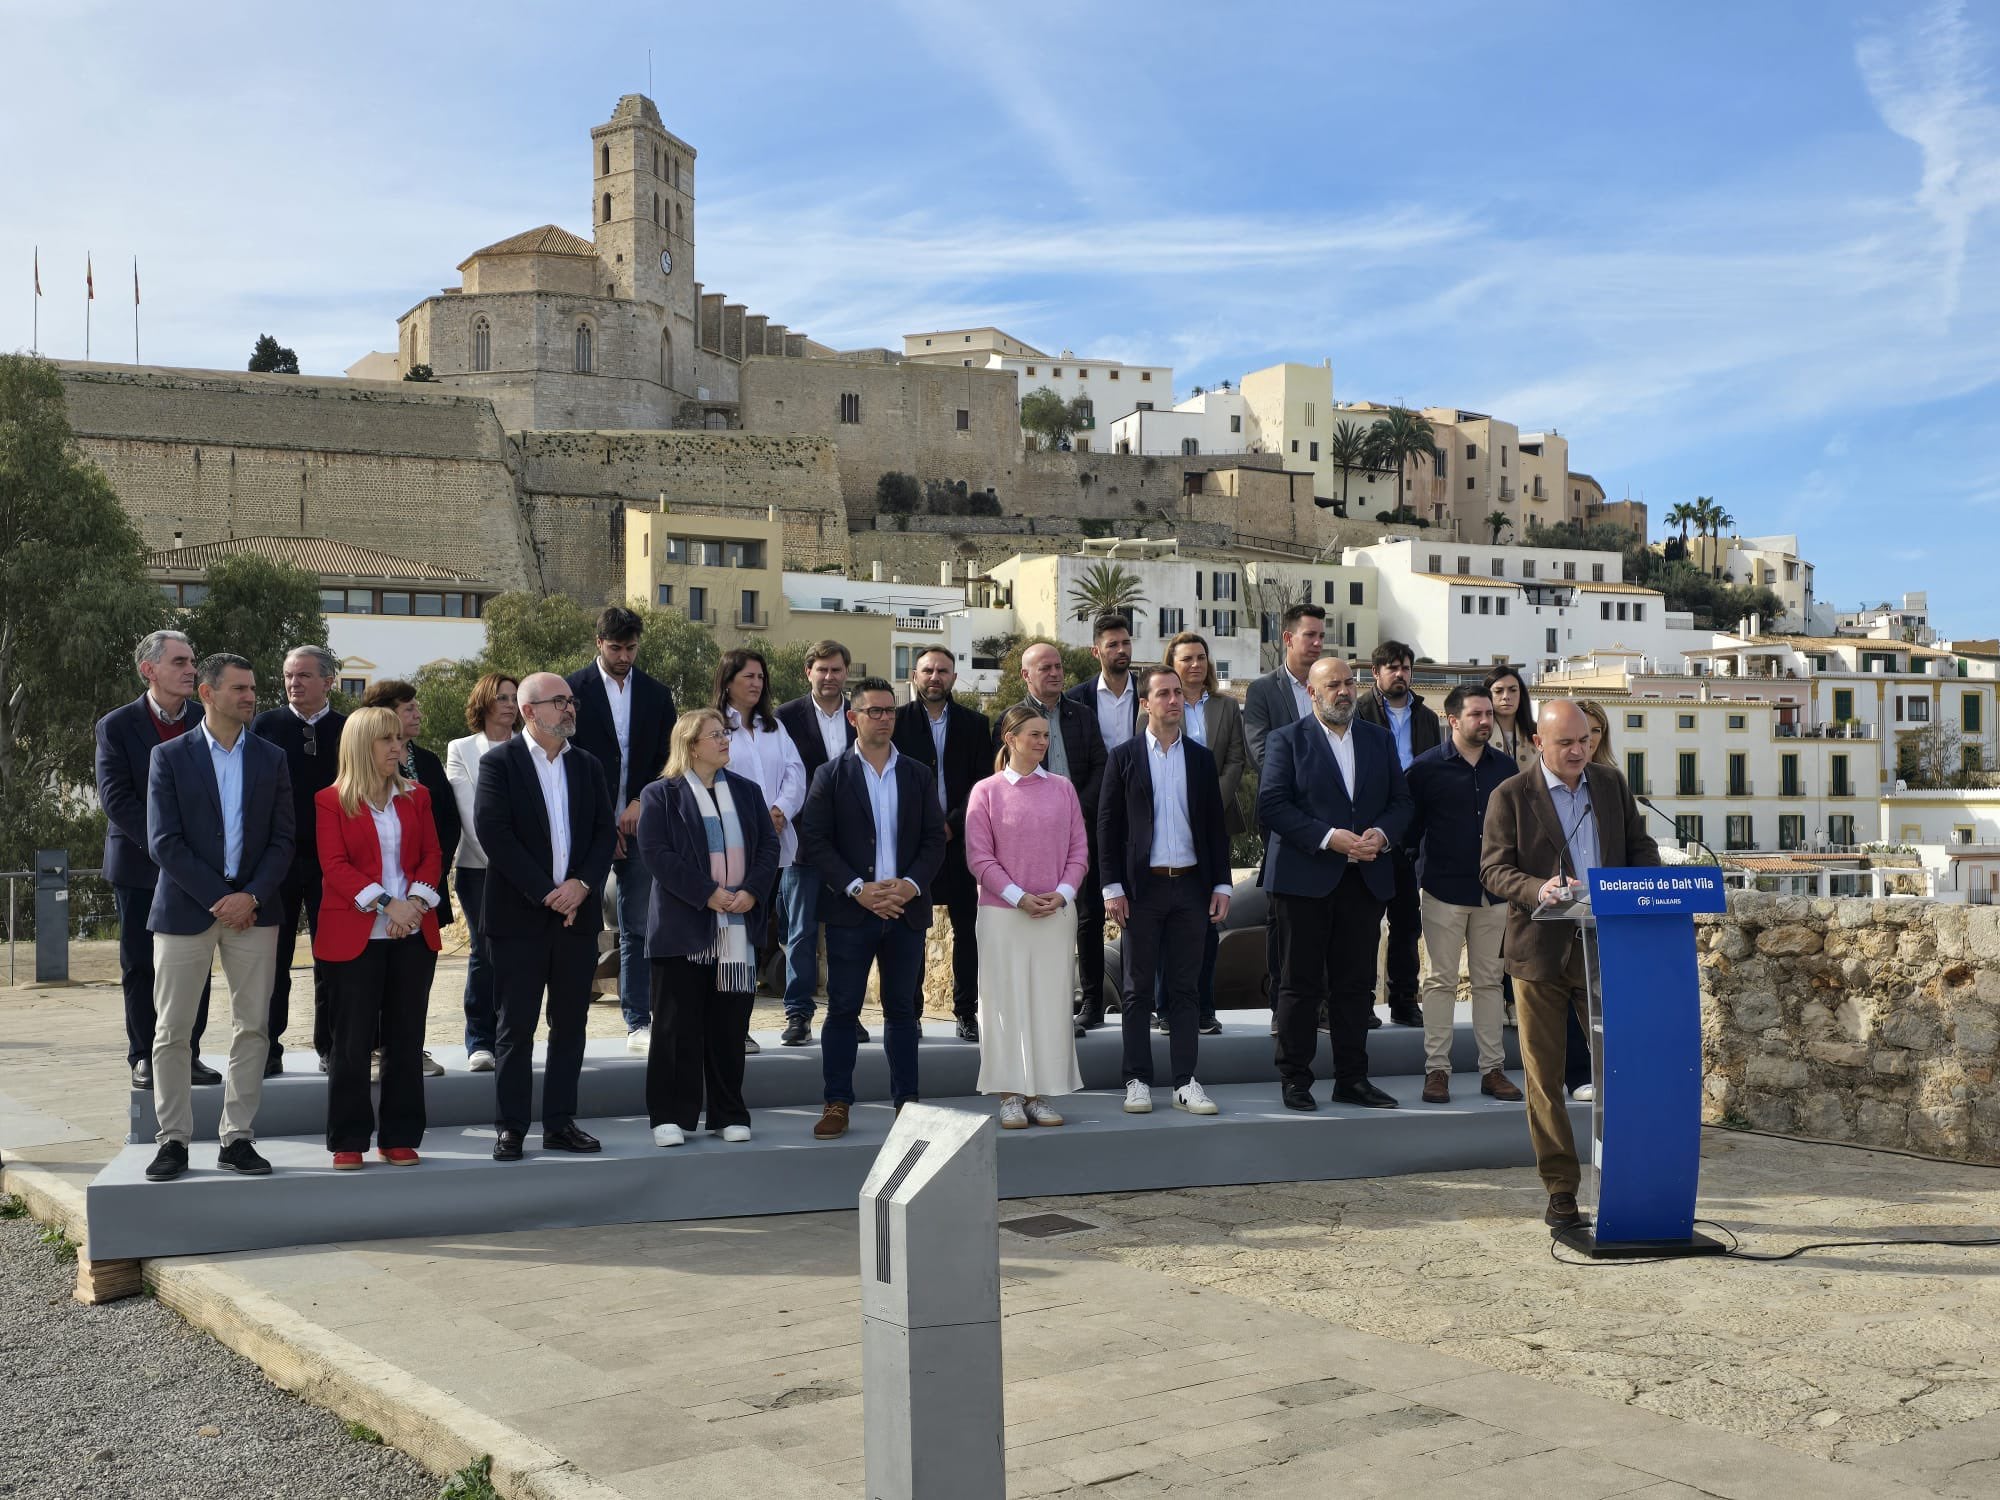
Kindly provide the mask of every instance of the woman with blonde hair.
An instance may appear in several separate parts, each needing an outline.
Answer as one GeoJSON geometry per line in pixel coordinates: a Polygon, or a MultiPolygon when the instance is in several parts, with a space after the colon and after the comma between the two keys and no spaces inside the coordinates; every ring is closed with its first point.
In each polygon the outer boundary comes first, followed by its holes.
{"type": "Polygon", "coordinates": [[[733,1144],[750,1140],[750,1117],[741,1093],[756,980],[755,955],[768,922],[769,900],[777,872],[780,842],[760,783],[727,769],[732,753],[732,733],[722,710],[706,707],[681,714],[671,733],[669,758],[661,779],[643,788],[636,834],[637,852],[652,880],[646,951],[650,960],[653,1027],[646,1076],[647,1107],[655,1145],[677,1147],[701,1125],[705,1104],[707,1129],[733,1144]]]}
{"type": "Polygon", "coordinates": [[[1606,710],[1594,700],[1578,699],[1578,706],[1585,715],[1590,725],[1590,762],[1618,768],[1612,745],[1609,722],[1606,710]]]}
{"type": "Polygon", "coordinates": [[[978,886],[979,1020],[981,1059],[978,1092],[1001,1095],[1000,1127],[1061,1126],[1064,1120],[1045,1100],[1083,1087],[1073,1039],[1082,1034],[1069,1009],[1076,947],[1075,899],[1089,868],[1087,837],[1077,793],[1067,778],[1050,775],[1042,764],[1049,742],[1049,721],[1032,705],[1018,702],[1001,716],[995,774],[972,787],[965,816],[966,867],[978,886]]]}
{"type": "Polygon", "coordinates": [[[429,991],[436,963],[442,856],[427,790],[402,774],[405,746],[401,716],[388,707],[365,707],[348,717],[340,738],[336,781],[315,795],[317,849],[322,871],[322,901],[312,951],[328,968],[333,999],[332,1048],[328,1063],[327,1143],[336,1169],[359,1169],[372,1136],[382,1160],[394,1165],[415,1165],[426,1122],[423,1092],[423,1044],[429,991]],[[370,1095],[370,1053],[381,1048],[381,1102],[379,1122],[370,1095]]]}

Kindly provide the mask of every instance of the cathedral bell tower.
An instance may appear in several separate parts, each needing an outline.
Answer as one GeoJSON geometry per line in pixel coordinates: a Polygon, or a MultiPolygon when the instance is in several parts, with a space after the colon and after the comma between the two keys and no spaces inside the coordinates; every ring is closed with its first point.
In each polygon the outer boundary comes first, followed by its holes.
{"type": "Polygon", "coordinates": [[[676,367],[692,360],[694,349],[694,148],[665,130],[654,102],[642,94],[620,97],[610,120],[591,130],[592,180],[591,219],[602,282],[609,296],[657,307],[661,324],[660,383],[678,389],[685,387],[676,367]]]}

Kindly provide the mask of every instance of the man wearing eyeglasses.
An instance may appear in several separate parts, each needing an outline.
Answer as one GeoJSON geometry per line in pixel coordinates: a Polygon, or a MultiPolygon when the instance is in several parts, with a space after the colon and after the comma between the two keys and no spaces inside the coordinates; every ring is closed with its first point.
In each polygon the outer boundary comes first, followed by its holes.
{"type": "MultiPolygon", "coordinates": [[[[339,743],[346,719],[329,704],[338,669],[338,659],[324,646],[304,645],[289,651],[282,666],[286,705],[257,715],[250,732],[285,752],[295,807],[295,841],[291,867],[280,889],[277,946],[268,1022],[269,1048],[264,1077],[283,1072],[282,1037],[288,1023],[292,966],[301,914],[310,934],[316,934],[321,893],[321,868],[317,853],[315,795],[336,780],[339,743]]],[[[313,1040],[321,1073],[331,1048],[331,1019],[326,1006],[327,984],[322,963],[313,960],[313,1040]]]]}

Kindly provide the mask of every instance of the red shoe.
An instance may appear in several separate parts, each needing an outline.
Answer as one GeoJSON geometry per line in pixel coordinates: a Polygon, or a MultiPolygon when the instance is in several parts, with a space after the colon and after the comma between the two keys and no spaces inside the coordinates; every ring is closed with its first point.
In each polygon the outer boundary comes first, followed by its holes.
{"type": "Polygon", "coordinates": [[[411,1166],[419,1164],[420,1158],[417,1152],[410,1148],[381,1148],[378,1154],[383,1161],[394,1166],[411,1166]]]}
{"type": "Polygon", "coordinates": [[[359,1170],[364,1164],[363,1153],[356,1151],[338,1151],[333,1154],[332,1164],[335,1170],[359,1170]]]}

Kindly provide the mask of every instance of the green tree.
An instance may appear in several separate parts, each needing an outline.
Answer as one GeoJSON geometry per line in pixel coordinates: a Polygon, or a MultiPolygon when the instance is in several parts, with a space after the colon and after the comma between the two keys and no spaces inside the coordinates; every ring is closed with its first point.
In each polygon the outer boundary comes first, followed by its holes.
{"type": "Polygon", "coordinates": [[[402,377],[403,381],[422,383],[434,383],[436,379],[432,366],[426,363],[416,363],[402,377]]]}
{"type": "Polygon", "coordinates": [[[1047,636],[1032,635],[1019,638],[1001,660],[998,687],[986,712],[996,725],[1002,711],[1026,697],[1026,687],[1021,675],[1022,658],[1028,649],[1037,644],[1055,645],[1062,657],[1065,682],[1071,684],[1087,680],[1099,672],[1099,664],[1087,649],[1067,646],[1047,636]]]}
{"type": "Polygon", "coordinates": [[[1504,510],[1494,509],[1485,519],[1485,523],[1489,527],[1491,544],[1498,546],[1502,532],[1513,526],[1512,520],[1504,510]]]}
{"type": "Polygon", "coordinates": [[[877,509],[881,514],[906,515],[916,511],[922,496],[921,487],[913,476],[896,471],[889,471],[879,476],[876,494],[877,509]]]}
{"type": "Polygon", "coordinates": [[[248,371],[259,372],[299,374],[299,368],[296,354],[292,349],[279,345],[273,336],[262,333],[257,340],[247,366],[248,371]]]}
{"type": "Polygon", "coordinates": [[[1023,429],[1036,438],[1039,447],[1045,451],[1056,451],[1074,433],[1080,429],[1084,419],[1084,405],[1081,400],[1066,402],[1052,389],[1043,385],[1021,400],[1020,419],[1023,429]]]}
{"type": "Polygon", "coordinates": [[[301,645],[327,645],[327,629],[320,605],[319,580],[314,573],[254,554],[244,553],[223,558],[210,566],[205,575],[207,597],[187,612],[183,624],[198,658],[218,652],[230,652],[247,658],[255,671],[259,706],[267,708],[283,704],[282,662],[286,652],[301,645]]]}
{"type": "Polygon", "coordinates": [[[769,697],[773,707],[806,694],[809,686],[806,678],[804,657],[811,643],[802,640],[764,649],[768,667],[769,697]]]}
{"type": "Polygon", "coordinates": [[[1375,468],[1375,447],[1369,431],[1353,420],[1344,420],[1337,424],[1328,441],[1328,457],[1341,474],[1341,495],[1338,502],[1317,502],[1324,508],[1330,505],[1342,519],[1348,515],[1349,487],[1352,473],[1358,470],[1371,470],[1375,468]]]}
{"type": "MultiPolygon", "coordinates": [[[[642,621],[643,633],[637,664],[668,687],[673,694],[677,710],[711,705],[720,649],[711,631],[675,611],[639,605],[632,606],[642,621]]],[[[593,628],[590,655],[595,652],[593,628]]]]}
{"type": "Polygon", "coordinates": [[[431,663],[420,669],[411,680],[417,690],[424,723],[417,741],[441,758],[445,756],[450,741],[472,732],[465,719],[465,710],[474,686],[489,668],[483,659],[431,663]]]}
{"type": "Polygon", "coordinates": [[[1435,436],[1431,423],[1420,413],[1402,408],[1392,408],[1389,416],[1374,423],[1371,428],[1376,466],[1385,469],[1393,469],[1397,475],[1398,511],[1408,508],[1403,498],[1406,492],[1406,464],[1413,459],[1432,460],[1436,452],[1435,436]]]}
{"type": "Polygon", "coordinates": [[[539,596],[523,592],[504,593],[487,601],[482,611],[488,639],[482,659],[486,669],[522,676],[541,670],[566,674],[589,661],[594,654],[594,615],[574,600],[563,595],[539,596]]]}
{"type": "MultiPolygon", "coordinates": [[[[93,722],[105,712],[139,693],[130,655],[136,640],[167,622],[171,607],[144,573],[144,543],[103,473],[81,454],[68,422],[63,382],[52,365],[36,357],[0,354],[0,857],[17,861],[39,840],[91,822],[77,793],[93,782],[93,722]]],[[[88,845],[65,838],[83,864],[88,845]]]]}
{"type": "Polygon", "coordinates": [[[1092,565],[1071,589],[1070,600],[1073,618],[1083,621],[1104,613],[1140,614],[1147,601],[1138,576],[1118,563],[1101,562],[1092,565]]]}

